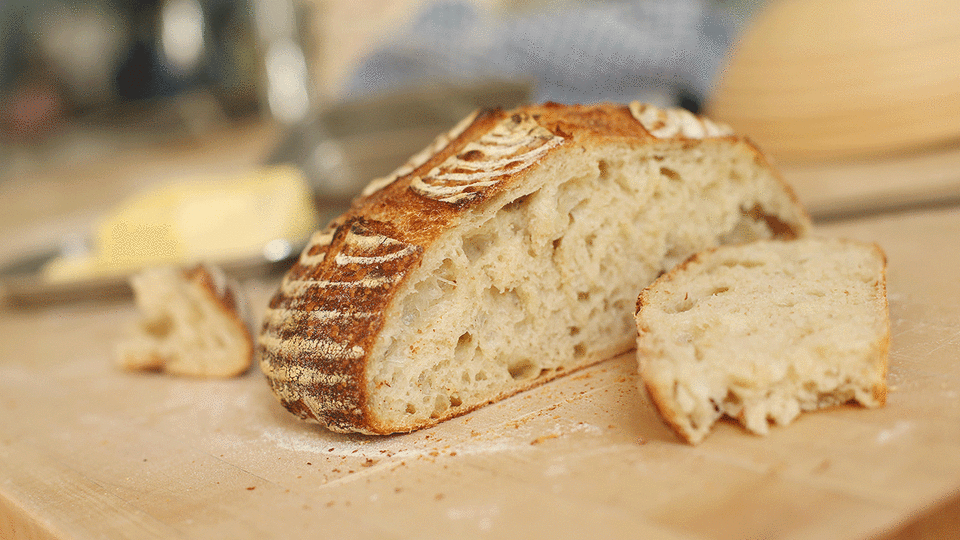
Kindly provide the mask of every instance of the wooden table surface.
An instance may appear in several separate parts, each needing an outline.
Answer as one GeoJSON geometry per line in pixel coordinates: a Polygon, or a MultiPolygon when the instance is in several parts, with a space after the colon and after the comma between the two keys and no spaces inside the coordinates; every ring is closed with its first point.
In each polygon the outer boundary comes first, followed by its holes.
{"type": "MultiPolygon", "coordinates": [[[[842,539],[946,537],[960,528],[960,253],[960,206],[954,206],[959,171],[932,157],[921,190],[912,190],[908,174],[892,192],[913,194],[911,205],[874,204],[864,213],[862,200],[877,200],[892,191],[869,170],[894,174],[902,162],[823,167],[843,186],[833,198],[816,184],[825,178],[815,168],[784,170],[815,214],[829,215],[818,227],[818,233],[879,242],[889,257],[888,289],[893,330],[887,406],[872,411],[849,405],[802,416],[793,424],[757,438],[726,421],[699,447],[684,445],[661,423],[645,394],[637,390],[635,359],[628,354],[424,431],[385,438],[338,435],[298,421],[280,407],[257,369],[230,381],[208,381],[121,372],[112,366],[112,347],[136,317],[129,301],[89,302],[24,309],[7,306],[0,315],[0,538],[375,538],[504,537],[529,538],[611,537],[683,539],[741,538],[842,539]]],[[[51,227],[40,212],[2,223],[0,237],[14,243],[51,227]]],[[[279,276],[243,283],[255,309],[262,310],[279,276]]],[[[184,159],[182,148],[150,154],[155,159],[184,159]]],[[[5,196],[4,208],[18,203],[5,196]]]]}

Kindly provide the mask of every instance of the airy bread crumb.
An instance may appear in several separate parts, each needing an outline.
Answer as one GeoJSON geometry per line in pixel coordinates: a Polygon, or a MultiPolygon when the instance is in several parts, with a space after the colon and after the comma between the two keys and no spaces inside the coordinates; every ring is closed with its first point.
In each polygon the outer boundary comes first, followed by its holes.
{"type": "Polygon", "coordinates": [[[794,241],[764,241],[712,249],[696,255],[658,279],[640,295],[637,303],[638,357],[642,381],[665,420],[689,443],[702,442],[721,415],[733,417],[752,433],[766,434],[770,423],[784,425],[793,421],[799,413],[854,401],[870,408],[885,404],[887,361],[890,331],[885,279],[885,257],[879,246],[838,239],[808,238],[794,241]]]}
{"type": "Polygon", "coordinates": [[[117,364],[125,369],[163,371],[178,375],[201,377],[230,377],[245,373],[252,363],[253,341],[245,320],[245,305],[237,285],[228,279],[216,266],[200,265],[188,270],[166,267],[151,268],[133,276],[130,281],[141,317],[134,331],[134,337],[117,345],[117,364]]]}

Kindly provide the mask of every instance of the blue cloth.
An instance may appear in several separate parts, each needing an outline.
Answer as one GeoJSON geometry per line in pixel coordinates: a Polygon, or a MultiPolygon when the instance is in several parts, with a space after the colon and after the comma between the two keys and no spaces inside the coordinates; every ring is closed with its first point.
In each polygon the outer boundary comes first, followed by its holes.
{"type": "Polygon", "coordinates": [[[530,81],[534,86],[532,100],[566,103],[589,103],[603,100],[625,102],[655,92],[678,101],[690,99],[697,104],[707,96],[738,27],[738,19],[708,0],[643,0],[572,4],[563,8],[514,18],[498,18],[466,1],[444,0],[428,4],[411,23],[360,62],[344,90],[351,98],[436,81],[467,83],[488,79],[530,81]]]}

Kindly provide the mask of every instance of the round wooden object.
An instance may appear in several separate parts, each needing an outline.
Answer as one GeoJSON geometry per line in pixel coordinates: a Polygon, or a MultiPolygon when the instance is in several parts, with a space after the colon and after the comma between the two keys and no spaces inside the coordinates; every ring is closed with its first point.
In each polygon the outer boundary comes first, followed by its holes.
{"type": "Polygon", "coordinates": [[[721,76],[708,108],[710,114],[749,136],[774,157],[788,161],[877,155],[960,141],[960,10],[955,0],[884,1],[880,0],[782,0],[772,2],[759,12],[747,28],[721,76]]]}

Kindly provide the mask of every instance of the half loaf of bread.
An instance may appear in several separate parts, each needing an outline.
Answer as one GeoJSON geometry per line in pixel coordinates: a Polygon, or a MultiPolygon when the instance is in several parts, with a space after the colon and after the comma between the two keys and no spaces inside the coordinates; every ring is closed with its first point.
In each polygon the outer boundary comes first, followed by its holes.
{"type": "Polygon", "coordinates": [[[890,327],[886,295],[885,256],[878,246],[850,241],[808,238],[789,242],[765,241],[736,246],[724,246],[698,254],[661,277],[641,294],[637,303],[638,357],[642,381],[665,420],[689,443],[699,443],[723,414],[736,419],[753,433],[767,434],[769,423],[789,424],[799,413],[853,401],[869,407],[884,405],[890,327]]]}
{"type": "Polygon", "coordinates": [[[349,211],[314,235],[270,302],[260,336],[261,367],[278,399],[293,413],[337,431],[385,434],[423,428],[631,349],[635,339],[633,311],[637,294],[659,275],[697,251],[720,244],[773,237],[790,238],[806,234],[810,221],[790,190],[753,145],[724,127],[679,109],[660,109],[636,103],[629,105],[560,106],[555,104],[474,113],[386,178],[373,181],[349,211]]]}

